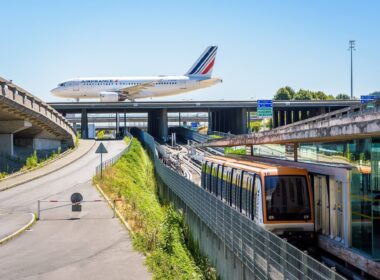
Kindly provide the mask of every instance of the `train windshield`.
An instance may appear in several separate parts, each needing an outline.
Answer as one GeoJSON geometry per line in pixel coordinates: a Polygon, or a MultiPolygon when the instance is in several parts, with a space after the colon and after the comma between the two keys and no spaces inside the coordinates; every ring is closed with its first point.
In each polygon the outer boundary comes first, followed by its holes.
{"type": "Polygon", "coordinates": [[[289,220],[311,220],[311,215],[309,193],[305,176],[299,176],[288,175],[284,176],[266,176],[265,179],[266,202],[267,216],[268,221],[289,220]]]}

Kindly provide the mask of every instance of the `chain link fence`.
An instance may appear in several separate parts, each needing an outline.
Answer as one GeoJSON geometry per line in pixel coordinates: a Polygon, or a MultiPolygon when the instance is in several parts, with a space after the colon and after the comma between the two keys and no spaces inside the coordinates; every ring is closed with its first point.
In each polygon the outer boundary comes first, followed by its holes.
{"type": "Polygon", "coordinates": [[[133,131],[143,143],[150,151],[154,161],[156,172],[161,179],[176,196],[189,208],[196,214],[201,221],[209,227],[209,228],[243,264],[245,270],[247,270],[258,279],[311,279],[315,280],[324,279],[345,279],[330,268],[311,257],[272,233],[263,229],[248,218],[242,215],[231,207],[216,197],[167,167],[160,160],[153,137],[142,131],[137,129],[133,131]]]}

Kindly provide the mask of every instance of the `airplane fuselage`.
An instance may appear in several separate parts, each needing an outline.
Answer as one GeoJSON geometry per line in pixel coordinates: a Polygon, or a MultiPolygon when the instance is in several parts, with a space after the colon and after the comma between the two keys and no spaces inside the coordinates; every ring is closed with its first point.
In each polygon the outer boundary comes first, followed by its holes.
{"type": "Polygon", "coordinates": [[[147,83],[153,83],[147,89],[143,89],[135,94],[131,95],[130,99],[136,99],[154,97],[160,97],[174,95],[211,86],[221,82],[221,79],[215,78],[194,78],[186,76],[152,76],[150,77],[105,77],[83,78],[72,79],[62,82],[59,86],[52,90],[53,95],[60,97],[67,98],[83,99],[86,98],[102,98],[102,93],[111,92],[115,92],[121,89],[143,85],[147,83]]]}

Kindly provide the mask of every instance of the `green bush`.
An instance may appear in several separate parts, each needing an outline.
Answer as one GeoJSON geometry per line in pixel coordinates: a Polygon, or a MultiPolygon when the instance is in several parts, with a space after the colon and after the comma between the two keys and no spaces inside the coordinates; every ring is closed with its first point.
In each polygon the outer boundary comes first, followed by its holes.
{"type": "Polygon", "coordinates": [[[21,169],[27,169],[25,170],[31,169],[38,166],[38,159],[36,150],[34,150],[33,154],[29,156],[26,160],[24,167],[21,169]]]}

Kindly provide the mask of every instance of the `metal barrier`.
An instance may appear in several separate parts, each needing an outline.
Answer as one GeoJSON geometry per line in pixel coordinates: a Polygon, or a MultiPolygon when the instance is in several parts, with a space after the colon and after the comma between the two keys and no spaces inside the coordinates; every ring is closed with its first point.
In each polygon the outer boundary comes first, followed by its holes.
{"type": "Polygon", "coordinates": [[[104,199],[85,200],[78,202],[74,203],[68,200],[38,200],[37,209],[37,220],[41,220],[41,212],[43,212],[60,208],[65,207],[67,207],[75,205],[80,205],[84,203],[89,203],[108,202],[108,203],[112,202],[112,206],[113,214],[112,218],[116,218],[116,202],[121,201],[123,200],[119,199],[110,200],[104,199]],[[41,208],[42,203],[55,204],[59,204],[59,205],[54,206],[47,208],[41,208]]]}
{"type": "Polygon", "coordinates": [[[194,212],[203,223],[209,227],[209,228],[242,263],[245,270],[249,270],[257,279],[345,279],[334,270],[326,266],[272,233],[263,229],[248,218],[244,216],[214,196],[164,165],[159,158],[153,137],[137,128],[134,132],[150,151],[153,156],[156,172],[157,174],[168,187],[184,204],[194,212]]]}
{"type": "Polygon", "coordinates": [[[120,158],[121,156],[129,151],[132,141],[133,136],[128,132],[126,133],[129,138],[130,138],[130,142],[128,144],[126,148],[125,148],[119,153],[113,157],[96,166],[96,174],[100,173],[102,169],[104,169],[107,167],[111,166],[117,162],[120,158]]]}

